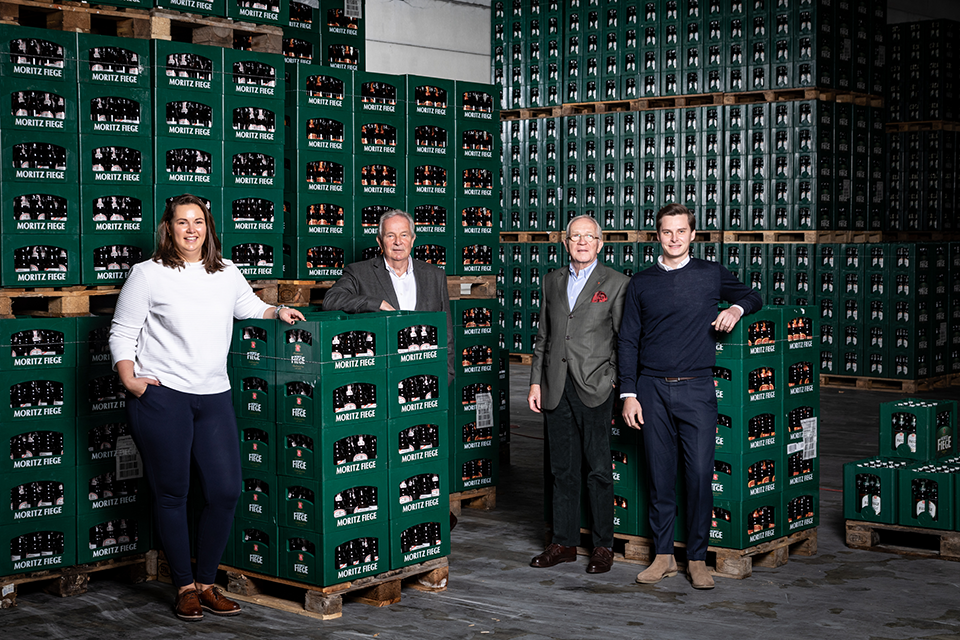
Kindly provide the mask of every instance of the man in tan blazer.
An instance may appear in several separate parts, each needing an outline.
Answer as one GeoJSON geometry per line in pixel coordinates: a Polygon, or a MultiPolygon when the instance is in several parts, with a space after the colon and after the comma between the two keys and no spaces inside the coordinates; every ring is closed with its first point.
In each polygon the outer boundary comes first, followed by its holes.
{"type": "Polygon", "coordinates": [[[544,278],[539,330],[533,358],[528,403],[532,411],[544,413],[553,484],[552,524],[554,540],[543,552],[532,559],[531,566],[541,568],[575,560],[580,537],[580,519],[581,457],[588,464],[587,487],[594,548],[586,570],[589,574],[610,571],[612,560],[614,499],[610,444],[609,440],[617,369],[617,334],[621,320],[628,277],[597,262],[597,257],[603,244],[600,226],[591,216],[577,216],[567,226],[565,243],[570,256],[570,268],[554,270],[544,278]]]}

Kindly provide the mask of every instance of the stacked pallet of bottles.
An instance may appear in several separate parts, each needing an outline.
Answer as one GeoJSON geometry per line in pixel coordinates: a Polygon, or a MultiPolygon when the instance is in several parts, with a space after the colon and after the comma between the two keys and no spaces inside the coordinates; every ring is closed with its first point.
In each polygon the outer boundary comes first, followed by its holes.
{"type": "Polygon", "coordinates": [[[960,531],[957,497],[960,493],[960,457],[956,456],[957,402],[949,400],[931,400],[908,398],[881,404],[878,455],[844,465],[844,517],[849,520],[901,525],[931,529],[960,531]]]}
{"type": "Polygon", "coordinates": [[[60,568],[141,553],[152,548],[152,528],[146,483],[128,473],[134,461],[125,451],[131,444],[124,407],[125,395],[116,373],[111,370],[107,337],[110,318],[0,319],[0,386],[10,402],[2,408],[2,440],[10,453],[2,455],[2,492],[11,496],[10,510],[0,516],[0,576],[60,568]]]}
{"type": "MultiPolygon", "coordinates": [[[[815,308],[794,306],[765,306],[717,341],[717,362],[714,372],[718,409],[715,461],[712,485],[714,500],[710,546],[743,549],[819,525],[819,463],[817,439],[820,410],[817,361],[815,308]]],[[[626,535],[649,536],[649,507],[642,435],[636,430],[627,428],[616,415],[610,436],[614,471],[615,531],[626,535]]],[[[675,530],[676,541],[685,541],[685,484],[680,477],[677,490],[678,514],[675,530]]]]}
{"type": "Polygon", "coordinates": [[[493,219],[500,192],[494,182],[499,160],[498,120],[489,86],[430,78],[343,71],[327,67],[298,65],[290,70],[290,90],[287,96],[287,244],[290,254],[286,278],[324,280],[339,277],[344,264],[378,255],[377,237],[379,217],[389,209],[407,210],[414,217],[417,236],[414,257],[444,268],[450,275],[494,275],[497,256],[493,219]]]}
{"type": "Polygon", "coordinates": [[[687,95],[815,87],[881,95],[885,68],[884,42],[886,7],[866,0],[798,0],[773,2],[761,0],[636,0],[611,4],[593,0],[494,0],[492,15],[492,80],[500,89],[503,109],[534,108],[576,103],[687,95]]]}
{"type": "Polygon", "coordinates": [[[306,311],[307,320],[291,326],[260,320],[237,321],[231,353],[231,377],[241,436],[243,488],[225,563],[239,568],[316,585],[328,585],[379,573],[449,554],[448,495],[455,486],[448,463],[455,449],[448,429],[446,323],[443,313],[395,312],[349,316],[335,312],[306,311]]]}
{"type": "Polygon", "coordinates": [[[0,282],[6,286],[52,286],[120,284],[131,266],[151,253],[156,211],[162,211],[168,198],[189,191],[207,201],[224,241],[224,252],[250,278],[279,277],[281,265],[282,147],[283,64],[281,56],[164,41],[152,41],[5,26],[1,35],[3,77],[21,79],[7,88],[12,109],[5,111],[2,145],[2,198],[11,215],[4,215],[4,262],[0,268],[0,282]]]}
{"type": "MultiPolygon", "coordinates": [[[[284,6],[288,14],[282,17],[283,36],[282,51],[288,63],[322,65],[341,70],[354,71],[363,71],[366,65],[365,54],[365,21],[363,13],[364,5],[363,0],[345,3],[341,0],[317,0],[301,2],[294,0],[274,0],[284,6]]],[[[249,0],[226,0],[240,2],[249,0]]]]}

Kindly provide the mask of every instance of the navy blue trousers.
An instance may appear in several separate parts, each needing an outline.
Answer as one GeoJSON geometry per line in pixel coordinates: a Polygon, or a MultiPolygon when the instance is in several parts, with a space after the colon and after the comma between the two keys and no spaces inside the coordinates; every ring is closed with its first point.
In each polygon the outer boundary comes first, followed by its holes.
{"type": "Polygon", "coordinates": [[[717,405],[713,378],[706,376],[680,382],[668,382],[662,378],[640,375],[637,389],[644,420],[642,431],[650,484],[650,521],[656,554],[674,554],[674,526],[676,514],[676,480],[679,452],[683,455],[686,482],[687,560],[706,560],[713,505],[712,483],[716,435],[717,405]]]}
{"type": "Polygon", "coordinates": [[[142,458],[146,477],[154,499],[155,527],[170,567],[174,585],[178,587],[193,584],[187,510],[192,465],[196,472],[206,504],[199,521],[196,541],[197,583],[212,584],[229,537],[242,482],[238,431],[230,391],[211,395],[188,394],[152,384],[139,399],[128,393],[127,408],[132,435],[142,458]]]}
{"type": "Polygon", "coordinates": [[[610,441],[610,429],[614,396],[613,391],[601,405],[591,408],[586,406],[578,396],[573,382],[568,377],[558,407],[544,412],[551,469],[553,477],[552,523],[553,535],[552,542],[567,546],[578,546],[580,542],[581,464],[582,459],[588,467],[586,485],[592,524],[591,528],[594,547],[613,547],[614,498],[610,441]]]}

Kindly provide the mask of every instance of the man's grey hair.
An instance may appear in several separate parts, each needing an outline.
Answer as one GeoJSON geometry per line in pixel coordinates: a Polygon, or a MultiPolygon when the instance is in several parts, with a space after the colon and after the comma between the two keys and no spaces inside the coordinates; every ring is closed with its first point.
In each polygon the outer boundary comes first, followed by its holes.
{"type": "Polygon", "coordinates": [[[393,217],[400,216],[404,217],[407,221],[414,240],[416,236],[415,231],[415,223],[413,217],[407,212],[397,209],[390,209],[382,214],[379,221],[378,238],[383,239],[385,222],[393,217]]]}
{"type": "Polygon", "coordinates": [[[566,238],[570,238],[570,229],[575,222],[582,220],[588,220],[593,223],[596,229],[596,234],[598,239],[602,239],[602,230],[600,225],[596,219],[589,215],[579,215],[569,220],[566,229],[566,238]]]}

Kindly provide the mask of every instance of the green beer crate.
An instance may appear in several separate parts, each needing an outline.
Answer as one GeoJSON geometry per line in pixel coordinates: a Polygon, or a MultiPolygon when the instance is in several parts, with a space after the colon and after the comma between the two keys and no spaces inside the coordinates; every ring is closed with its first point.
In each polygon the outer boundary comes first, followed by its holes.
{"type": "Polygon", "coordinates": [[[473,374],[489,374],[495,371],[493,367],[497,364],[495,358],[498,346],[498,336],[493,334],[485,335],[479,333],[465,336],[455,335],[454,348],[455,372],[458,376],[473,374]]]}
{"type": "Polygon", "coordinates": [[[716,357],[723,359],[733,359],[776,354],[786,347],[783,343],[785,331],[783,315],[780,307],[766,306],[760,310],[742,319],[729,334],[716,333],[716,357]]]}
{"type": "Polygon", "coordinates": [[[172,96],[192,97],[195,99],[208,100],[210,96],[217,97],[217,105],[223,94],[223,49],[215,46],[209,46],[162,40],[152,40],[151,47],[152,74],[155,104],[164,106],[172,96]]]}
{"type": "Polygon", "coordinates": [[[9,557],[5,554],[0,555],[0,575],[4,576],[37,571],[69,567],[76,564],[77,550],[77,520],[71,513],[64,517],[40,520],[29,520],[6,526],[0,526],[0,543],[5,548],[9,545],[11,552],[9,557]]]}
{"type": "Polygon", "coordinates": [[[721,453],[715,454],[715,462],[712,486],[714,497],[721,500],[741,501],[771,493],[780,493],[786,484],[786,477],[783,450],[768,449],[741,454],[729,454],[721,453]]]}
{"type": "Polygon", "coordinates": [[[232,342],[230,352],[230,365],[236,368],[251,370],[275,371],[277,363],[276,337],[282,330],[281,324],[274,320],[249,319],[234,321],[232,342]]]}
{"type": "Polygon", "coordinates": [[[150,65],[151,67],[150,41],[136,38],[124,38],[84,33],[77,33],[78,59],[77,77],[80,90],[93,84],[130,89],[150,90],[151,86],[150,65]]]}
{"type": "Polygon", "coordinates": [[[782,373],[786,375],[786,388],[782,398],[788,398],[807,396],[814,396],[819,397],[820,390],[819,373],[819,362],[813,350],[808,350],[804,353],[796,352],[788,352],[783,355],[782,373]]]}
{"type": "Polygon", "coordinates": [[[803,488],[786,488],[782,494],[784,521],[784,536],[798,531],[818,527],[820,518],[819,488],[815,486],[803,488]]]}
{"type": "Polygon", "coordinates": [[[898,523],[902,525],[944,530],[957,530],[957,478],[960,471],[960,458],[953,457],[933,462],[924,462],[916,463],[900,471],[898,480],[899,484],[899,514],[898,523]]]}
{"type": "Polygon", "coordinates": [[[783,397],[786,386],[779,356],[758,356],[745,360],[719,359],[714,369],[714,378],[718,403],[721,407],[732,406],[750,405],[757,402],[778,401],[783,397]]]}
{"type": "Polygon", "coordinates": [[[64,90],[76,94],[77,88],[77,34],[72,32],[34,28],[15,25],[3,25],[0,29],[0,76],[10,78],[51,81],[63,84],[64,90]]]}
{"type": "MultiPolygon", "coordinates": [[[[314,192],[329,193],[331,197],[347,196],[354,193],[354,162],[352,158],[331,157],[328,153],[318,151],[302,150],[295,151],[287,150],[284,162],[284,186],[288,191],[303,194],[314,192]]],[[[390,175],[377,173],[378,180],[392,179],[395,192],[397,176],[395,172],[390,175]]]]}
{"type": "Polygon", "coordinates": [[[283,578],[301,583],[317,585],[322,583],[322,556],[321,533],[281,527],[279,529],[279,541],[277,576],[283,578]]]}
{"type": "Polygon", "coordinates": [[[844,464],[844,518],[890,524],[896,524],[898,520],[898,507],[899,475],[912,463],[909,459],[889,458],[878,456],[844,464]]]}
{"type": "Polygon", "coordinates": [[[777,492],[742,501],[714,500],[713,515],[710,533],[710,545],[723,548],[745,549],[783,536],[785,528],[782,505],[782,494],[777,492]]]}
{"type": "Polygon", "coordinates": [[[485,453],[489,455],[499,449],[499,430],[495,422],[487,421],[472,415],[456,416],[451,420],[450,451],[451,456],[460,456],[471,454],[485,453]]]}
{"type": "Polygon", "coordinates": [[[136,234],[141,232],[154,233],[155,229],[152,187],[147,185],[131,186],[82,184],[80,188],[79,210],[80,230],[85,239],[94,235],[126,233],[136,234]]]}
{"type": "Polygon", "coordinates": [[[321,344],[321,334],[325,322],[341,320],[344,316],[341,312],[327,312],[307,310],[305,314],[305,320],[291,326],[284,326],[274,333],[275,343],[274,347],[277,358],[277,370],[304,373],[317,373],[319,369],[317,365],[321,362],[330,360],[330,348],[326,349],[327,357],[323,358],[321,344]]]}
{"type": "Polygon", "coordinates": [[[0,162],[3,169],[3,182],[26,183],[38,185],[66,185],[79,183],[79,146],[77,137],[49,130],[32,130],[26,131],[14,130],[4,132],[0,142],[0,162]]]}
{"type": "Polygon", "coordinates": [[[457,419],[465,415],[476,415],[479,406],[481,413],[486,410],[491,412],[491,417],[494,409],[492,397],[498,394],[499,385],[497,380],[481,376],[471,376],[455,379],[451,387],[449,404],[451,419],[457,419]]]}
{"type": "Polygon", "coordinates": [[[20,469],[11,473],[0,474],[0,489],[4,495],[11,495],[10,510],[0,510],[0,526],[9,525],[32,520],[40,521],[54,519],[64,515],[74,515],[77,508],[77,491],[75,469],[71,467],[40,468],[20,469]]]}
{"type": "Polygon", "coordinates": [[[296,425],[281,423],[277,424],[276,473],[281,476],[287,476],[309,480],[315,480],[321,478],[320,459],[315,457],[314,452],[320,445],[318,430],[312,425],[296,425]]]}
{"type": "Polygon", "coordinates": [[[425,312],[397,311],[382,314],[385,320],[386,349],[381,353],[386,355],[386,364],[387,368],[429,365],[434,362],[446,362],[449,324],[443,312],[425,312]]]}
{"type": "Polygon", "coordinates": [[[437,508],[449,509],[450,470],[448,460],[439,458],[407,465],[402,467],[389,469],[388,474],[389,499],[387,505],[391,521],[400,518],[408,517],[418,512],[431,511],[437,508]]]}
{"type": "Polygon", "coordinates": [[[401,123],[405,122],[407,110],[407,90],[406,77],[401,75],[392,75],[360,71],[354,74],[354,109],[355,117],[360,121],[364,120],[372,114],[401,123]]]}
{"type": "Polygon", "coordinates": [[[276,419],[278,423],[297,425],[301,428],[312,428],[318,426],[321,422],[318,374],[311,372],[301,372],[297,373],[281,372],[276,374],[276,390],[277,394],[276,409],[276,419]]]}
{"type": "Polygon", "coordinates": [[[78,199],[78,190],[76,185],[3,183],[2,187],[3,207],[6,213],[0,222],[0,228],[4,234],[59,235],[76,235],[79,231],[81,214],[78,199]]]}
{"type": "Polygon", "coordinates": [[[271,279],[279,278],[282,272],[283,260],[283,248],[282,235],[278,233],[268,234],[261,234],[254,238],[248,234],[238,233],[227,233],[222,235],[223,251],[224,256],[231,260],[245,277],[252,280],[271,279]]]}
{"type": "Polygon", "coordinates": [[[353,207],[352,192],[349,196],[328,194],[324,195],[301,192],[285,192],[284,197],[284,227],[285,233],[299,237],[334,237],[341,238],[348,236],[353,226],[353,207]]]}
{"type": "Polygon", "coordinates": [[[444,469],[448,468],[447,460],[450,450],[448,424],[448,413],[444,411],[430,414],[412,414],[388,420],[386,439],[383,444],[389,452],[388,463],[390,470],[406,469],[423,462],[434,460],[443,460],[444,469]]]}
{"type": "Polygon", "coordinates": [[[242,489],[236,509],[236,518],[259,523],[277,524],[278,509],[281,502],[280,477],[267,473],[242,469],[242,489]]]}
{"type": "Polygon", "coordinates": [[[411,514],[390,518],[390,546],[391,568],[396,569],[450,555],[450,522],[448,505],[442,501],[438,507],[415,512],[411,514]]]}
{"type": "Polygon", "coordinates": [[[122,417],[110,414],[92,416],[86,416],[76,419],[76,457],[65,461],[70,464],[84,465],[110,461],[111,463],[116,459],[117,447],[117,438],[130,435],[130,428],[127,423],[126,416],[122,417]]]}
{"type": "Polygon", "coordinates": [[[458,492],[497,486],[499,478],[499,453],[491,451],[478,452],[472,451],[450,457],[452,465],[452,482],[451,491],[458,492]]]}
{"type": "Polygon", "coordinates": [[[352,181],[354,188],[354,196],[358,205],[381,203],[393,204],[395,209],[404,205],[406,201],[407,183],[405,158],[382,155],[366,154],[357,153],[353,159],[354,167],[354,174],[352,181]],[[361,197],[369,200],[367,202],[361,201],[361,197]]]}
{"type": "Polygon", "coordinates": [[[434,197],[429,194],[420,194],[408,190],[405,209],[414,217],[415,233],[424,238],[447,235],[448,231],[454,230],[456,207],[453,197],[434,197]]]}
{"type": "MultiPolygon", "coordinates": [[[[349,155],[354,151],[354,123],[353,114],[342,109],[302,106],[288,107],[285,113],[285,145],[291,149],[324,151],[332,154],[349,155]]],[[[335,80],[326,76],[312,76],[330,81],[335,80]]],[[[324,90],[323,94],[332,94],[331,90],[324,90]]],[[[315,93],[319,95],[320,91],[314,90],[310,95],[315,93]]],[[[288,93],[288,97],[293,97],[294,93],[288,93]]]]}
{"type": "Polygon", "coordinates": [[[352,72],[318,65],[305,65],[300,64],[289,67],[286,73],[287,78],[286,89],[288,93],[287,102],[291,110],[308,113],[329,114],[339,113],[341,118],[353,112],[354,85],[352,72]]]}
{"type": "Polygon", "coordinates": [[[389,524],[385,521],[341,531],[325,531],[321,537],[323,574],[321,584],[327,586],[357,579],[362,577],[383,573],[390,565],[389,524]]]}
{"type": "Polygon", "coordinates": [[[767,403],[732,411],[728,406],[719,410],[716,435],[716,452],[727,454],[744,454],[749,452],[781,447],[785,439],[783,420],[774,403],[767,403]]]}
{"type": "Polygon", "coordinates": [[[315,371],[323,373],[333,373],[356,369],[381,369],[384,365],[382,358],[389,349],[385,335],[385,324],[383,318],[372,314],[364,314],[348,317],[339,312],[308,312],[308,326],[301,322],[278,335],[277,351],[279,356],[278,370],[289,371],[315,371]],[[311,344],[305,344],[307,337],[304,332],[309,334],[311,344]],[[304,341],[294,342],[299,337],[304,341]]]}
{"type": "Polygon", "coordinates": [[[225,188],[241,188],[248,192],[268,190],[282,192],[283,188],[284,173],[281,169],[283,161],[283,144],[252,144],[244,142],[224,142],[223,147],[223,170],[222,183],[225,188]]]}
{"type": "Polygon", "coordinates": [[[366,422],[359,425],[333,426],[325,426],[319,431],[320,439],[320,454],[319,467],[322,475],[317,479],[326,480],[337,477],[344,477],[360,473],[386,470],[388,466],[388,457],[384,449],[386,434],[386,422],[366,422]]]}
{"type": "Polygon", "coordinates": [[[191,192],[197,187],[208,187],[221,188],[223,181],[224,167],[223,148],[220,140],[212,140],[188,138],[156,137],[154,141],[154,149],[155,183],[159,186],[176,185],[191,192]]]}
{"type": "Polygon", "coordinates": [[[462,240],[473,239],[489,239],[495,235],[494,224],[495,226],[494,214],[495,206],[486,198],[464,197],[457,197],[450,224],[456,229],[457,237],[462,240]],[[455,218],[459,215],[459,221],[455,218]]]}
{"type": "Polygon", "coordinates": [[[224,113],[221,96],[193,91],[164,91],[157,88],[154,95],[153,128],[157,136],[173,138],[192,138],[217,141],[222,140],[225,126],[229,126],[224,120],[224,113]]]}
{"type": "Polygon", "coordinates": [[[329,373],[319,379],[319,388],[315,394],[315,402],[319,404],[321,411],[317,425],[326,427],[351,422],[357,424],[368,421],[377,422],[386,419],[390,402],[386,371],[382,369],[329,373]]]}
{"type": "Polygon", "coordinates": [[[278,26],[286,26],[289,21],[289,3],[281,0],[269,0],[269,2],[253,4],[243,0],[224,0],[227,17],[239,21],[278,26]]]}
{"type": "Polygon", "coordinates": [[[381,522],[387,522],[389,518],[388,476],[386,469],[378,471],[358,473],[331,478],[317,484],[320,495],[320,531],[324,533],[361,528],[381,522]]]}
{"type": "Polygon", "coordinates": [[[811,443],[801,442],[788,444],[785,451],[784,464],[781,475],[782,481],[782,487],[791,489],[801,487],[819,487],[820,469],[818,449],[816,442],[811,443]]]}
{"type": "Polygon", "coordinates": [[[150,513],[150,497],[148,484],[145,478],[122,480],[116,480],[117,465],[114,458],[100,463],[79,465],[75,469],[76,476],[77,498],[76,513],[81,517],[96,514],[109,514],[119,511],[129,513],[150,513]]]}
{"type": "Polygon", "coordinates": [[[150,184],[153,177],[153,164],[152,141],[148,138],[139,137],[129,138],[122,138],[119,142],[111,136],[95,135],[83,135],[80,139],[80,180],[82,184],[108,184],[134,186],[150,184]]]}
{"type": "Polygon", "coordinates": [[[76,322],[74,318],[23,318],[0,320],[0,371],[38,370],[56,368],[71,368],[76,365],[78,351],[76,322]]]}
{"type": "Polygon", "coordinates": [[[279,189],[261,189],[257,187],[235,187],[223,189],[223,225],[217,230],[223,233],[254,235],[249,232],[272,234],[282,232],[284,228],[283,203],[283,192],[279,189]]]}
{"type": "Polygon", "coordinates": [[[927,400],[911,398],[884,403],[880,407],[880,433],[879,454],[885,456],[893,456],[921,461],[934,459],[953,455],[956,451],[957,406],[956,401],[946,400],[927,400]]]}
{"type": "MultiPolygon", "coordinates": [[[[4,96],[9,95],[10,110],[4,109],[0,115],[0,123],[5,131],[13,130],[32,131],[50,131],[75,134],[78,129],[78,105],[76,91],[64,91],[65,87],[62,83],[37,80],[20,82],[15,85],[11,82],[4,90],[4,96]]],[[[4,97],[5,105],[8,100],[4,97]]]]}
{"type": "Polygon", "coordinates": [[[354,261],[354,243],[352,238],[345,234],[307,237],[284,235],[285,255],[285,270],[284,277],[288,279],[300,279],[331,280],[339,278],[342,274],[344,265],[354,261]]]}
{"type": "Polygon", "coordinates": [[[408,367],[388,368],[386,372],[386,395],[380,402],[386,402],[387,416],[392,419],[407,415],[440,411],[448,406],[447,366],[444,360],[438,359],[435,363],[422,365],[416,369],[408,367]]]}
{"type": "Polygon", "coordinates": [[[204,15],[225,16],[226,7],[225,2],[228,0],[154,0],[154,7],[204,15]]]}
{"type": "Polygon", "coordinates": [[[270,475],[275,474],[278,455],[277,452],[280,448],[277,432],[279,427],[272,421],[256,421],[245,419],[240,419],[238,425],[240,443],[241,465],[243,469],[270,475]]]}
{"type": "Polygon", "coordinates": [[[87,364],[91,365],[104,364],[110,365],[112,361],[109,346],[109,334],[112,316],[88,316],[75,319],[77,328],[76,332],[79,349],[77,356],[77,361],[79,365],[87,364]]]}
{"type": "Polygon", "coordinates": [[[408,156],[406,194],[408,199],[425,199],[429,201],[440,201],[451,204],[454,192],[454,182],[456,175],[453,161],[434,157],[427,158],[408,156]]]}
{"type": "Polygon", "coordinates": [[[77,416],[104,414],[125,416],[127,392],[120,381],[119,374],[109,365],[82,365],[77,368],[75,381],[77,397],[77,416]]]}
{"type": "Polygon", "coordinates": [[[19,429],[20,425],[31,424],[39,428],[46,423],[62,423],[66,420],[72,420],[78,414],[77,395],[75,383],[76,369],[58,368],[52,369],[5,372],[0,389],[4,397],[10,397],[10,402],[0,403],[0,419],[6,428],[19,429]]]}
{"type": "Polygon", "coordinates": [[[245,419],[259,421],[272,421],[278,416],[277,409],[278,398],[282,397],[282,389],[278,387],[275,370],[231,367],[230,372],[230,378],[233,389],[233,404],[238,419],[245,419]]]}
{"type": "Polygon", "coordinates": [[[319,3],[304,2],[300,2],[296,0],[289,0],[288,21],[284,26],[286,28],[300,30],[306,32],[319,32],[320,26],[320,16],[319,3]]]}
{"type": "Polygon", "coordinates": [[[135,509],[118,508],[90,514],[79,515],[77,519],[77,565],[144,553],[153,548],[152,530],[153,526],[151,514],[147,509],[135,509]]]}
{"type": "Polygon", "coordinates": [[[253,521],[242,518],[235,518],[226,555],[232,556],[231,566],[248,570],[265,575],[275,575],[277,570],[278,556],[278,549],[281,543],[277,525],[268,523],[253,521]]]}
{"type": "Polygon", "coordinates": [[[800,442],[815,442],[818,436],[818,426],[820,411],[819,397],[808,396],[795,398],[785,398],[783,405],[784,426],[782,441],[789,446],[800,442]]]}
{"type": "Polygon", "coordinates": [[[92,286],[115,284],[121,284],[125,281],[130,269],[134,264],[150,258],[153,251],[155,237],[153,233],[138,233],[112,234],[100,234],[81,237],[81,284],[92,286]]]}
{"type": "Polygon", "coordinates": [[[322,533],[321,490],[321,484],[318,480],[281,476],[278,479],[278,523],[283,527],[309,532],[322,533]]]}
{"type": "Polygon", "coordinates": [[[283,101],[277,100],[266,100],[253,97],[229,98],[224,106],[222,140],[231,143],[252,143],[258,145],[283,145],[286,133],[284,122],[285,114],[283,101]]]}
{"type": "Polygon", "coordinates": [[[447,272],[452,275],[495,275],[500,267],[499,261],[498,238],[478,236],[472,237],[462,237],[458,236],[455,243],[453,260],[448,257],[448,262],[447,272]]]}
{"type": "Polygon", "coordinates": [[[282,106],[287,88],[285,77],[286,70],[283,56],[279,54],[248,51],[233,49],[223,49],[224,99],[226,105],[230,105],[235,98],[246,100],[253,98],[258,99],[265,105],[274,103],[266,101],[277,101],[278,115],[282,115],[282,106]]]}
{"type": "Polygon", "coordinates": [[[0,474],[15,474],[40,468],[45,469],[63,469],[72,468],[78,459],[77,433],[72,420],[66,420],[58,423],[50,422],[38,428],[33,425],[22,424],[17,427],[4,429],[4,441],[9,444],[9,459],[4,454],[0,470],[0,474]]]}

